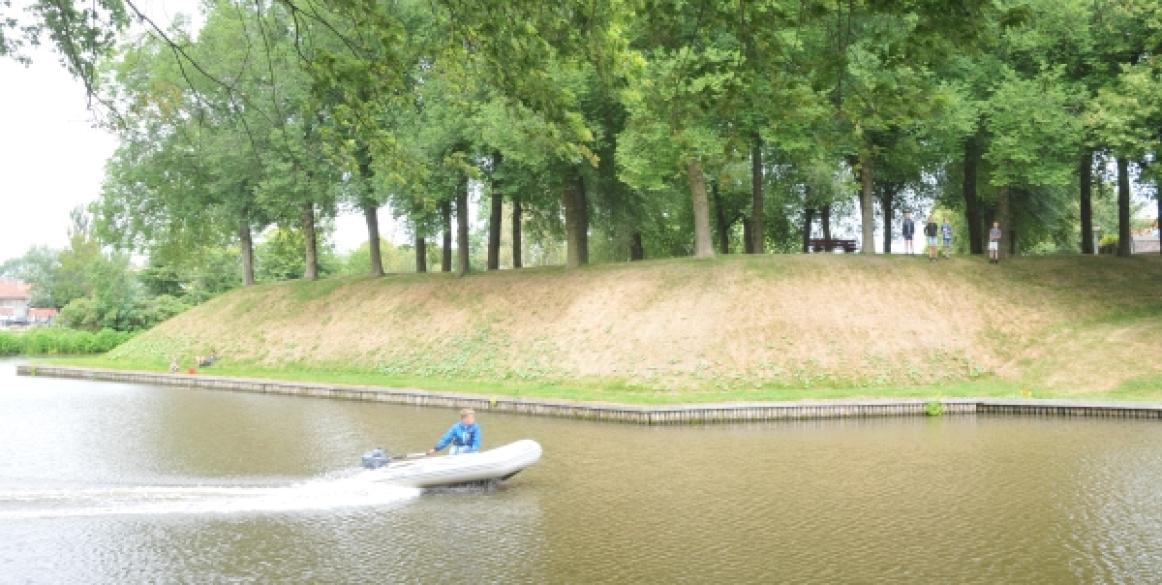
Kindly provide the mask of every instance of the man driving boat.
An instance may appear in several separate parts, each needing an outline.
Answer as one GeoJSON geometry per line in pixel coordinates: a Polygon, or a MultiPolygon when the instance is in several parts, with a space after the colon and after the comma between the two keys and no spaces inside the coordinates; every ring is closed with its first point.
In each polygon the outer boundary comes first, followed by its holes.
{"type": "Polygon", "coordinates": [[[434,447],[427,452],[428,456],[434,454],[450,444],[449,454],[453,455],[479,452],[481,443],[481,432],[480,427],[475,421],[475,414],[473,410],[467,408],[460,411],[460,420],[452,425],[437,442],[434,447]]]}

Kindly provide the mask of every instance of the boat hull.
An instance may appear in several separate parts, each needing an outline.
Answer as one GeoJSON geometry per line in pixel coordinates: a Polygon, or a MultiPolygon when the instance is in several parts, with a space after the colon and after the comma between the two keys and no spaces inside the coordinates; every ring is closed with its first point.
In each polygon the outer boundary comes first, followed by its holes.
{"type": "Polygon", "coordinates": [[[537,441],[524,439],[490,450],[474,453],[393,461],[386,467],[372,472],[380,475],[380,480],[396,485],[425,488],[469,484],[509,478],[539,461],[543,450],[537,441]]]}

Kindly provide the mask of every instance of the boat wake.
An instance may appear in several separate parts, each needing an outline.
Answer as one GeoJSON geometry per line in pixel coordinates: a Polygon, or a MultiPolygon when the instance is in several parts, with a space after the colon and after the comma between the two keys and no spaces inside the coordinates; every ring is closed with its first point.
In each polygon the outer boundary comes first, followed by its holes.
{"type": "Polygon", "coordinates": [[[119,515],[155,515],[188,514],[196,515],[303,512],[349,508],[400,505],[418,496],[422,489],[397,486],[377,481],[375,473],[361,472],[344,476],[324,476],[301,482],[278,485],[184,485],[109,486],[68,488],[0,490],[0,520],[119,515]]]}

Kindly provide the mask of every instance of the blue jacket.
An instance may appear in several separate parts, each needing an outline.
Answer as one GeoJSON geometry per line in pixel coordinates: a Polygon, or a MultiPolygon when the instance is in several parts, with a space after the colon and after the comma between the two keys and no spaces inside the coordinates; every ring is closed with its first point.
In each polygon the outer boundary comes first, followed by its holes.
{"type": "Polygon", "coordinates": [[[478,452],[481,444],[481,431],[478,423],[474,423],[470,425],[466,425],[458,421],[452,425],[444,435],[439,439],[434,448],[438,451],[441,450],[450,443],[457,446],[468,446],[467,452],[478,452]]]}

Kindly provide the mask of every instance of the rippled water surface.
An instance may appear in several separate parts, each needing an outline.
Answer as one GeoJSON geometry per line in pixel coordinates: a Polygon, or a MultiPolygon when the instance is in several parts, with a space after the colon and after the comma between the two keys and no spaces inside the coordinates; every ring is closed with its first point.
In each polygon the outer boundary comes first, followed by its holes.
{"type": "Polygon", "coordinates": [[[1002,418],[897,419],[658,429],[481,413],[486,447],[529,436],[541,442],[546,452],[540,464],[497,487],[426,492],[376,484],[356,468],[360,452],[379,445],[398,452],[424,450],[456,416],[449,410],[116,384],[13,377],[11,363],[0,363],[0,583],[399,582],[721,582],[1042,582],[1162,583],[1162,425],[1157,422],[1002,418]]]}

